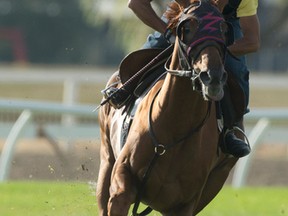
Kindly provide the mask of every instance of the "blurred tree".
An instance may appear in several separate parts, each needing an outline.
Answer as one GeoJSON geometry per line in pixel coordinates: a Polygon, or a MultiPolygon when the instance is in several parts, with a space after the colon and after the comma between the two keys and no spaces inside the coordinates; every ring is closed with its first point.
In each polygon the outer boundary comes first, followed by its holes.
{"type": "Polygon", "coordinates": [[[261,32],[261,49],[256,53],[248,56],[249,65],[251,69],[256,70],[263,71],[288,71],[288,62],[285,60],[288,48],[287,36],[288,34],[287,24],[288,25],[288,0],[259,0],[259,4],[258,13],[260,22],[261,32]]]}
{"type": "MultiPolygon", "coordinates": [[[[35,63],[87,64],[108,64],[117,65],[124,55],[121,45],[116,43],[115,36],[108,33],[110,22],[103,22],[101,26],[92,26],[87,24],[79,5],[79,0],[0,0],[0,30],[9,28],[20,29],[23,33],[26,44],[29,62],[35,63]]],[[[3,51],[7,50],[7,45],[3,42],[5,46],[3,51]]]]}
{"type": "MultiPolygon", "coordinates": [[[[258,11],[261,27],[261,37],[262,43],[260,51],[254,54],[248,56],[249,66],[254,70],[263,70],[266,66],[268,69],[285,70],[288,66],[286,61],[281,59],[284,53],[288,48],[287,40],[286,40],[288,31],[286,27],[288,23],[288,0],[259,0],[259,6],[258,11]],[[275,57],[275,58],[267,55],[267,49],[271,50],[281,57],[275,57]],[[271,59],[271,63],[266,62],[267,59],[271,59]],[[277,61],[285,62],[284,64],[277,61]]],[[[87,21],[92,25],[101,26],[105,21],[111,23],[110,28],[107,30],[113,35],[117,35],[117,43],[123,44],[126,52],[140,48],[147,36],[152,30],[144,25],[141,21],[139,21],[133,13],[127,6],[127,0],[81,0],[81,7],[84,12],[87,21]]],[[[153,0],[154,8],[158,11],[160,16],[165,10],[169,1],[170,0],[153,0]]]]}
{"type": "Polygon", "coordinates": [[[287,35],[288,31],[287,32],[288,16],[288,1],[278,1],[278,4],[266,4],[264,8],[262,13],[260,13],[261,24],[263,45],[266,46],[277,46],[278,43],[284,44],[288,45],[287,39],[287,35]],[[269,14],[269,16],[266,15],[269,14]]]}
{"type": "MultiPolygon", "coordinates": [[[[140,48],[145,41],[148,34],[154,31],[148,27],[141,22],[133,13],[127,6],[128,0],[80,0],[81,4],[81,7],[84,12],[87,22],[93,25],[100,26],[104,23],[108,21],[111,25],[109,31],[113,35],[117,35],[116,42],[123,44],[124,48],[127,52],[135,50],[140,48]]],[[[158,13],[160,17],[163,13],[167,6],[168,0],[153,0],[152,5],[158,13]]]]}
{"type": "MultiPolygon", "coordinates": [[[[131,51],[140,48],[145,41],[148,34],[154,30],[145,26],[133,13],[127,6],[127,0],[20,0],[0,0],[0,61],[9,61],[13,60],[12,45],[1,37],[1,29],[5,29],[10,28],[17,29],[23,33],[27,49],[28,60],[33,63],[91,64],[112,65],[118,65],[124,55],[131,51]]],[[[263,51],[263,58],[271,59],[271,56],[264,56],[272,53],[266,51],[273,48],[273,52],[279,53],[277,60],[285,63],[273,63],[277,66],[282,65],[280,70],[287,68],[287,61],[282,59],[288,47],[287,37],[288,31],[286,27],[288,24],[288,0],[259,0],[259,15],[261,26],[262,47],[263,51]]],[[[169,0],[154,0],[153,5],[160,16],[165,10],[169,0]]],[[[263,64],[263,59],[257,57],[252,59],[252,68],[255,69],[259,68],[258,64],[263,64]]],[[[256,55],[262,55],[260,50],[256,55]]]]}

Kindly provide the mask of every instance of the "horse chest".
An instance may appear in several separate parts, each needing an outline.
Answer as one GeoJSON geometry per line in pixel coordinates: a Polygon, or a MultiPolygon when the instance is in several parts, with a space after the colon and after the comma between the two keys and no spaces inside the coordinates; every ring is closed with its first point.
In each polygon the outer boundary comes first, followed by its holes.
{"type": "Polygon", "coordinates": [[[153,180],[153,185],[149,186],[146,191],[147,194],[144,198],[144,202],[145,202],[153,207],[153,209],[160,211],[164,211],[174,206],[175,207],[196,201],[199,197],[203,188],[206,177],[200,177],[196,178],[191,176],[182,175],[174,179],[172,177],[168,180],[158,179],[159,184],[157,184],[157,181],[153,180]]]}

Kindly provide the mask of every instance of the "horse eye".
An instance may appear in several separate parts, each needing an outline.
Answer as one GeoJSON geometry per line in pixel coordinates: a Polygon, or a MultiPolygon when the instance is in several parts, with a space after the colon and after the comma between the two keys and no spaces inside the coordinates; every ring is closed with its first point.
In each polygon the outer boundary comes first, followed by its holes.
{"type": "Polygon", "coordinates": [[[189,27],[185,26],[184,28],[183,26],[183,34],[187,34],[191,31],[189,27]]]}
{"type": "Polygon", "coordinates": [[[196,19],[190,19],[192,20],[187,20],[183,26],[182,29],[182,37],[183,35],[182,39],[185,44],[191,43],[191,40],[192,42],[194,36],[198,29],[198,23],[196,19]]]}

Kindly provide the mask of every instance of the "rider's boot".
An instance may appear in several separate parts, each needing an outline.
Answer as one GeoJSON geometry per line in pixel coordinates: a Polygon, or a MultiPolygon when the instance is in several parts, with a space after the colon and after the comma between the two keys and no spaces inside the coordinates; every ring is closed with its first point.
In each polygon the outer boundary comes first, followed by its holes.
{"type": "Polygon", "coordinates": [[[108,100],[107,102],[116,109],[119,109],[125,105],[125,103],[129,98],[131,94],[126,90],[124,88],[120,88],[110,87],[101,91],[104,96],[105,99],[109,99],[108,100]]]}
{"type": "MultiPolygon", "coordinates": [[[[223,136],[221,148],[224,153],[230,154],[234,156],[235,157],[240,158],[248,155],[251,151],[250,145],[245,142],[241,139],[237,138],[235,134],[234,135],[235,129],[235,128],[233,129],[226,129],[222,132],[223,134],[223,136]]],[[[243,133],[241,129],[239,127],[239,132],[240,130],[242,134],[243,133]]]]}

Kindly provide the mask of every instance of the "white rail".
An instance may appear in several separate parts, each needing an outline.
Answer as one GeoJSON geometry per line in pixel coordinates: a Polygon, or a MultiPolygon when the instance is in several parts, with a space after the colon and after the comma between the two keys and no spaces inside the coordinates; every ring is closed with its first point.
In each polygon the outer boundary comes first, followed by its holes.
{"type": "Polygon", "coordinates": [[[30,120],[32,115],[31,111],[27,110],[24,110],[16,122],[11,130],[7,138],[1,154],[0,163],[0,181],[2,181],[6,179],[9,173],[12,158],[17,141],[23,131],[30,120]]]}
{"type": "Polygon", "coordinates": [[[239,159],[235,167],[232,180],[232,187],[237,188],[243,187],[246,183],[247,178],[251,161],[255,152],[257,145],[259,145],[264,133],[269,127],[272,121],[288,121],[288,109],[283,108],[279,109],[264,108],[262,109],[252,109],[252,112],[251,112],[245,116],[245,120],[252,120],[257,122],[253,128],[248,136],[248,139],[253,150],[249,156],[239,159]]]}
{"type": "Polygon", "coordinates": [[[34,66],[30,67],[10,67],[0,66],[0,83],[16,85],[14,84],[28,84],[35,83],[40,84],[58,83],[63,84],[63,88],[62,99],[63,104],[70,105],[77,104],[78,98],[79,89],[80,84],[102,84],[106,83],[111,75],[117,69],[111,68],[105,68],[83,67],[43,67],[38,67],[34,66]]]}
{"type": "Polygon", "coordinates": [[[97,118],[97,111],[93,112],[94,108],[95,110],[96,105],[75,105],[77,104],[69,105],[65,104],[48,102],[40,101],[15,100],[6,99],[0,99],[0,111],[7,110],[14,111],[18,111],[29,110],[35,114],[40,113],[47,113],[59,115],[66,114],[70,114],[76,116],[89,117],[93,118],[97,118]]]}
{"type": "MultiPolygon", "coordinates": [[[[3,148],[0,160],[0,182],[6,180],[9,174],[10,165],[16,143],[25,127],[30,120],[33,114],[48,113],[59,115],[65,114],[93,118],[97,118],[98,112],[91,112],[96,106],[82,105],[68,105],[57,103],[16,100],[0,99],[0,111],[6,110],[13,111],[20,111],[22,113],[14,125],[7,138],[3,148]]],[[[258,122],[254,128],[253,128],[248,137],[249,138],[251,147],[255,149],[260,142],[263,135],[272,121],[288,121],[288,109],[254,109],[246,116],[246,120],[258,122]]],[[[253,152],[247,157],[240,159],[236,165],[232,181],[232,187],[241,187],[245,185],[250,163],[253,157],[253,152]]]]}
{"type": "MultiPolygon", "coordinates": [[[[236,188],[239,188],[245,185],[248,174],[248,170],[250,165],[251,160],[255,151],[252,151],[249,156],[244,158],[240,159],[236,165],[232,180],[232,186],[236,188]]],[[[248,140],[250,141],[250,145],[252,149],[255,149],[256,145],[260,143],[260,139],[262,134],[265,132],[268,127],[270,123],[268,119],[265,116],[258,121],[256,125],[250,133],[249,136],[248,140]]]]}
{"type": "Polygon", "coordinates": [[[95,106],[81,105],[67,105],[56,103],[41,102],[18,100],[0,99],[0,111],[8,110],[11,111],[18,111],[22,112],[21,114],[13,126],[5,142],[1,153],[0,162],[0,182],[5,181],[9,175],[10,168],[12,159],[17,142],[19,138],[25,129],[25,128],[33,116],[33,114],[46,113],[54,114],[59,115],[67,114],[82,117],[97,118],[98,114],[97,111],[93,112],[95,106]]]}

